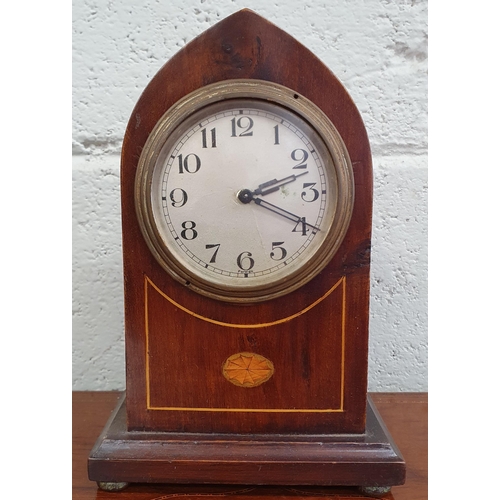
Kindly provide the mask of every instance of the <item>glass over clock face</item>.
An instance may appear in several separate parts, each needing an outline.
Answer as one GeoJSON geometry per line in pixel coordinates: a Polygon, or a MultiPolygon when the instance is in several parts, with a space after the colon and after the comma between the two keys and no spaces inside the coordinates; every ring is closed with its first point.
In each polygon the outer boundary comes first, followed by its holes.
{"type": "Polygon", "coordinates": [[[327,121],[329,131],[325,132],[323,123],[318,124],[316,115],[303,110],[296,102],[307,102],[292,92],[287,99],[262,99],[261,92],[270,90],[265,82],[257,93],[241,83],[217,101],[200,96],[176,117],[168,114],[153,132],[141,157],[136,185],[136,199],[139,218],[147,243],[160,264],[177,280],[201,293],[224,300],[235,301],[260,301],[288,293],[310,280],[327,264],[338,247],[347,229],[353,198],[352,173],[346,151],[333,126],[327,121]]]}

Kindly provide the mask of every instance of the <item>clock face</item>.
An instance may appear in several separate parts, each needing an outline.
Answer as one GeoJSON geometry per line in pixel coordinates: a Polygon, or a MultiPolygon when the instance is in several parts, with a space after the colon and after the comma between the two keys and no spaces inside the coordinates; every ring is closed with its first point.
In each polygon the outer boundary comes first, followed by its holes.
{"type": "Polygon", "coordinates": [[[283,103],[243,96],[237,91],[234,96],[211,103],[198,103],[193,111],[154,135],[154,145],[146,145],[143,161],[138,176],[139,194],[138,211],[147,242],[161,265],[178,280],[200,292],[226,300],[264,300],[293,290],[317,274],[332,256],[346,229],[346,197],[352,201],[352,183],[345,183],[342,167],[350,166],[344,157],[326,144],[324,137],[308,117],[283,103]]]}

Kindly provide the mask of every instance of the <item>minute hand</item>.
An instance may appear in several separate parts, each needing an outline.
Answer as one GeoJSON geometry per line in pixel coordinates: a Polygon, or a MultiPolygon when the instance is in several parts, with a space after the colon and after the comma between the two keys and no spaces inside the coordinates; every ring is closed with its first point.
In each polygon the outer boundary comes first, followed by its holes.
{"type": "Polygon", "coordinates": [[[312,225],[306,222],[305,219],[283,209],[260,198],[255,198],[251,198],[256,204],[273,212],[281,216],[297,223],[301,222],[303,225],[308,226],[315,230],[320,231],[318,227],[312,225]]]}

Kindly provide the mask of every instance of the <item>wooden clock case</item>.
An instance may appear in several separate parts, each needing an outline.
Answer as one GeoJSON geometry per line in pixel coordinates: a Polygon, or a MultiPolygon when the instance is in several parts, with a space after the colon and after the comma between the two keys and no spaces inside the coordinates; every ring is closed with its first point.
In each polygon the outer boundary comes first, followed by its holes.
{"type": "Polygon", "coordinates": [[[404,483],[405,464],[367,395],[370,248],[372,215],[372,171],[370,146],[360,114],[341,83],[308,49],[252,11],[242,10],[217,24],[188,44],[165,64],[145,89],[132,114],[124,138],[121,167],[127,391],[89,456],[89,478],[100,483],[156,482],[177,483],[350,485],[384,487],[404,483]],[[351,224],[340,248],[325,269],[303,287],[280,298],[254,304],[238,305],[203,296],[170,277],[152,256],[141,233],[136,214],[134,184],[139,157],[149,135],[162,115],[182,97],[207,84],[234,79],[260,79],[283,85],[316,104],[336,126],[348,150],[354,172],[355,198],[351,224]],[[231,356],[240,353],[256,354],[272,361],[274,372],[268,381],[254,387],[237,387],[223,376],[222,364],[231,356]]]}

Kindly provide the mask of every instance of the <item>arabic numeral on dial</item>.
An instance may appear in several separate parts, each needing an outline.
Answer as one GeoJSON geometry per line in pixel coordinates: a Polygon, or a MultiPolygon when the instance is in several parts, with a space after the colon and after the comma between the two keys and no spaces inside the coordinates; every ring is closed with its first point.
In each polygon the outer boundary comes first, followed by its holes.
{"type": "Polygon", "coordinates": [[[179,165],[179,174],[183,174],[185,172],[192,174],[198,172],[201,166],[201,160],[196,154],[192,153],[185,156],[184,158],[182,154],[177,157],[179,165]]]}
{"type": "Polygon", "coordinates": [[[252,257],[252,253],[248,252],[242,252],[237,258],[237,264],[239,268],[243,271],[247,271],[251,270],[254,266],[255,262],[253,258],[252,257]]]}
{"type": "MultiPolygon", "coordinates": [[[[207,132],[206,128],[205,128],[201,130],[202,138],[202,148],[207,148],[207,132]]],[[[214,148],[216,147],[216,130],[217,129],[213,128],[210,130],[211,136],[211,147],[214,148]]]]}
{"type": "Polygon", "coordinates": [[[301,217],[297,223],[292,231],[293,232],[300,232],[302,236],[306,236],[309,229],[307,226],[306,219],[305,217],[301,217]]]}
{"type": "Polygon", "coordinates": [[[309,203],[317,200],[319,196],[319,191],[313,188],[317,184],[315,183],[303,183],[303,189],[308,189],[308,191],[304,191],[301,193],[301,197],[304,201],[309,203]]]}
{"type": "Polygon", "coordinates": [[[274,260],[279,261],[277,260],[282,260],[286,257],[287,253],[286,249],[280,246],[284,244],[283,240],[282,242],[272,242],[272,252],[270,253],[270,257],[274,260]]]}
{"type": "Polygon", "coordinates": [[[215,247],[215,251],[212,256],[209,262],[211,263],[215,263],[216,261],[217,254],[219,250],[220,246],[220,244],[209,244],[205,245],[206,250],[207,249],[214,249],[215,247]]]}
{"type": "Polygon", "coordinates": [[[303,149],[295,149],[291,154],[291,159],[299,163],[292,168],[294,169],[306,169],[307,165],[306,161],[309,155],[307,151],[303,149]]]}
{"type": "Polygon", "coordinates": [[[278,145],[280,144],[279,139],[279,127],[277,124],[274,128],[274,132],[275,140],[274,145],[278,145]]]}
{"type": "Polygon", "coordinates": [[[172,206],[178,208],[183,206],[187,203],[188,197],[187,192],[180,188],[175,188],[170,192],[169,197],[171,201],[172,206]]]}
{"type": "Polygon", "coordinates": [[[194,229],[196,226],[195,222],[191,221],[186,221],[181,224],[181,225],[183,229],[180,234],[183,239],[188,240],[192,240],[194,239],[198,236],[198,232],[194,229]]]}
{"type": "Polygon", "coordinates": [[[231,119],[231,124],[232,132],[231,137],[237,137],[252,136],[253,132],[252,129],[254,124],[253,119],[247,116],[243,116],[237,119],[235,118],[231,119]],[[243,129],[239,134],[236,133],[243,129]]]}

